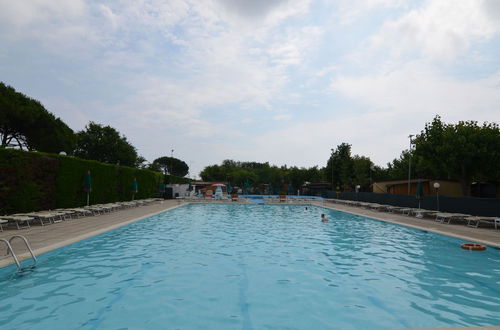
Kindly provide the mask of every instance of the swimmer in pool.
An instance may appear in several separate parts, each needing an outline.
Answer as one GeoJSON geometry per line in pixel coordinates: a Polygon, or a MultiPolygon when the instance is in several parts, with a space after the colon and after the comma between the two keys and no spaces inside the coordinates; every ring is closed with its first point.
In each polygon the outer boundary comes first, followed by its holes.
{"type": "Polygon", "coordinates": [[[321,221],[324,222],[328,222],[329,221],[328,218],[326,218],[325,214],[321,214],[321,221]]]}

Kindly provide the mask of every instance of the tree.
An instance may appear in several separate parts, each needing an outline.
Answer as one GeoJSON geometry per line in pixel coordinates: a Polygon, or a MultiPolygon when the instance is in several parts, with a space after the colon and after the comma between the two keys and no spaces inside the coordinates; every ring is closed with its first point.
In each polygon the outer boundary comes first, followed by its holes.
{"type": "Polygon", "coordinates": [[[352,172],[353,180],[353,185],[360,185],[361,187],[368,188],[371,184],[372,174],[372,170],[373,164],[369,157],[355,155],[352,159],[352,164],[353,174],[352,172]]]}
{"type": "Polygon", "coordinates": [[[85,129],[77,133],[77,147],[75,151],[75,156],[87,159],[95,160],[112,164],[117,164],[125,166],[135,167],[137,165],[138,155],[135,148],[127,140],[125,136],[120,136],[120,133],[115,129],[109,126],[103,126],[93,122],[89,122],[85,129]]]}
{"type": "Polygon", "coordinates": [[[63,151],[69,154],[73,153],[76,138],[73,131],[61,120],[45,109],[43,105],[38,101],[30,98],[21,93],[17,92],[11,87],[0,82],[0,135],[1,147],[9,147],[55,153],[63,151]]]}
{"type": "Polygon", "coordinates": [[[242,186],[246,183],[253,185],[254,189],[261,189],[260,184],[270,184],[273,191],[279,191],[284,189],[285,184],[291,184],[298,189],[305,181],[317,182],[322,180],[322,170],[315,167],[309,169],[283,166],[279,167],[271,165],[267,162],[263,163],[255,162],[242,162],[231,160],[224,160],[221,165],[213,165],[205,167],[200,174],[203,180],[208,181],[227,181],[234,185],[242,186]]]}
{"type": "Polygon", "coordinates": [[[430,169],[435,176],[446,177],[457,180],[461,183],[463,194],[467,196],[470,195],[470,186],[473,181],[489,181],[498,182],[500,178],[500,136],[500,130],[498,124],[492,123],[485,123],[480,127],[476,121],[460,121],[457,125],[443,123],[437,115],[432,122],[425,125],[425,129],[414,139],[415,147],[415,155],[421,158],[422,164],[430,169]]]}
{"type": "Polygon", "coordinates": [[[164,156],[159,158],[155,159],[151,165],[151,169],[162,171],[165,175],[171,174],[176,176],[183,177],[188,174],[189,170],[188,164],[178,158],[164,156]]]}
{"type": "Polygon", "coordinates": [[[353,184],[353,162],[351,156],[351,144],[343,143],[338,145],[336,150],[332,154],[327,164],[326,169],[326,175],[329,180],[333,185],[332,189],[337,188],[335,187],[344,188],[353,184]]]}

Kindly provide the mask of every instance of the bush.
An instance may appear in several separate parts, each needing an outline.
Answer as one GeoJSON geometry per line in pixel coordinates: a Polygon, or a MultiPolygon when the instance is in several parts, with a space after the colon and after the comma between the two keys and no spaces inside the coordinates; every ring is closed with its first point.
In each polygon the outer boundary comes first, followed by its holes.
{"type": "Polygon", "coordinates": [[[0,214],[5,214],[68,207],[80,207],[86,204],[87,193],[83,189],[85,173],[90,169],[92,178],[92,190],[90,197],[90,204],[104,203],[131,200],[132,194],[129,189],[135,177],[138,181],[139,191],[134,197],[138,199],[151,197],[157,194],[164,175],[157,172],[107,164],[89,160],[85,160],[74,157],[34,152],[27,152],[9,149],[0,149],[0,210],[0,214]]]}

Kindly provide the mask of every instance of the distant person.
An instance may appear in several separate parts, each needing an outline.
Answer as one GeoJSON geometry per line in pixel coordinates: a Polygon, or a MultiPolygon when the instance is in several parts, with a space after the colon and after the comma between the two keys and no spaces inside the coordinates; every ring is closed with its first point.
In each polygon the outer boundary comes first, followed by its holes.
{"type": "Polygon", "coordinates": [[[328,222],[329,220],[330,219],[326,218],[325,214],[321,214],[321,221],[324,222],[328,222]]]}

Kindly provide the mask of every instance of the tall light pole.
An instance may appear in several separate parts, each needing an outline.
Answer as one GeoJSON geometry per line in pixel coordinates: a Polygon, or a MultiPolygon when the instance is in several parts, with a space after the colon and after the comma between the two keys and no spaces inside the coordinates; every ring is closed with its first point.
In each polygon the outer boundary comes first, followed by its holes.
{"type": "Polygon", "coordinates": [[[171,164],[170,171],[170,175],[172,175],[173,169],[173,155],[174,149],[171,149],[171,164]]]}
{"type": "Polygon", "coordinates": [[[439,211],[439,193],[440,183],[436,182],[433,185],[436,191],[437,205],[437,211],[439,211]]]}
{"type": "Polygon", "coordinates": [[[409,155],[409,162],[408,179],[408,195],[410,195],[411,189],[411,168],[412,144],[412,137],[415,135],[409,135],[410,144],[409,155]]]}
{"type": "Polygon", "coordinates": [[[334,185],[333,170],[333,156],[334,150],[332,147],[331,152],[332,153],[331,156],[330,160],[332,179],[331,177],[332,181],[332,193],[334,189],[334,185]]]}
{"type": "Polygon", "coordinates": [[[372,184],[372,172],[373,172],[375,168],[373,164],[371,164],[369,170],[370,168],[370,187],[372,184]]]}

